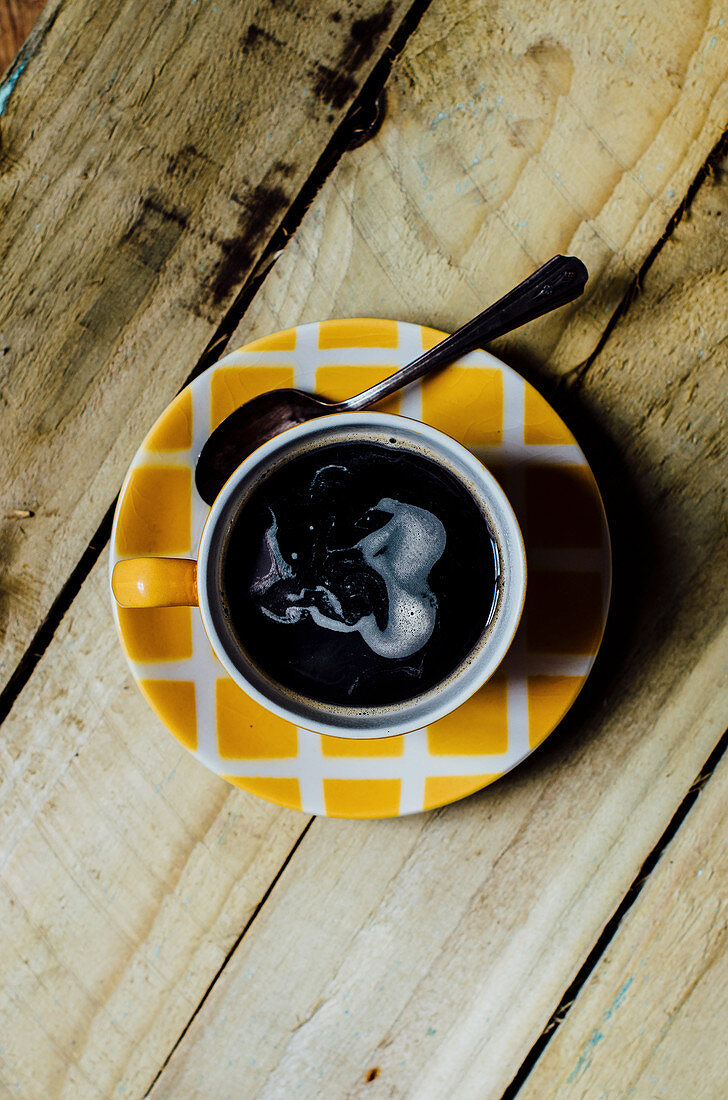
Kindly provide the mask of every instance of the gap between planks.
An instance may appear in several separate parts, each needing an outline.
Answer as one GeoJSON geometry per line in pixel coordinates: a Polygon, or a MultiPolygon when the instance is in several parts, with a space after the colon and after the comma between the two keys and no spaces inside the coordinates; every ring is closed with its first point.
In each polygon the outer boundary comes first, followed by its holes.
{"type": "Polygon", "coordinates": [[[12,64],[17,53],[24,43],[40,15],[46,0],[4,0],[0,7],[0,75],[4,73],[12,64]]]}
{"type": "Polygon", "coordinates": [[[7,64],[7,71],[0,71],[0,103],[4,104],[11,93],[15,83],[30,59],[37,51],[46,36],[54,24],[65,0],[57,0],[50,2],[46,2],[39,9],[23,40],[18,42],[17,51],[12,57],[7,57],[4,61],[0,56],[0,66],[7,64]]]}
{"type": "Polygon", "coordinates": [[[313,824],[315,817],[311,817],[302,830],[258,903],[255,907],[240,933],[232,945],[194,1010],[158,1070],[144,1094],[144,1098],[148,1097],[206,1001],[230,960],[237,950],[244,937],[267,901],[277,883],[282,876],[313,824]]]}
{"type": "Polygon", "coordinates": [[[715,770],[728,749],[728,731],[727,729],[694,780],[663,833],[644,861],[639,871],[572,982],[567,988],[539,1037],[528,1053],[511,1083],[502,1094],[501,1100],[515,1100],[537,1063],[565,1020],[579,993],[604,955],[619,926],[634,905],[663,853],[675,836],[695,803],[703,787],[715,770]]]}
{"type": "MultiPolygon", "coordinates": [[[[270,238],[255,268],[250,274],[183,385],[188,384],[212,365],[220,356],[221,350],[237,328],[277,257],[300,224],[308,208],[346,151],[361,144],[361,121],[371,109],[374,125],[369,136],[373,136],[383,116],[376,104],[382,95],[394,63],[433,0],[415,0],[400,23],[345,117],[335,131],[281,222],[270,238]]],[[[110,538],[118,495],[112,502],[83,554],[64,584],[0,695],[0,725],[4,722],[49,645],[62,621],[110,538]]],[[[14,72],[22,70],[55,20],[62,0],[59,5],[48,11],[48,17],[34,29],[2,84],[11,80],[14,72]]]]}
{"type": "Polygon", "coordinates": [[[689,210],[694,199],[705,181],[715,169],[717,164],[728,155],[728,131],[726,129],[718,140],[695,176],[678,207],[670,219],[663,233],[648,254],[608,322],[594,349],[585,361],[563,375],[558,384],[558,388],[572,391],[580,388],[590,368],[600,355],[617,325],[641,290],[642,282],[663,248],[689,210]]]}

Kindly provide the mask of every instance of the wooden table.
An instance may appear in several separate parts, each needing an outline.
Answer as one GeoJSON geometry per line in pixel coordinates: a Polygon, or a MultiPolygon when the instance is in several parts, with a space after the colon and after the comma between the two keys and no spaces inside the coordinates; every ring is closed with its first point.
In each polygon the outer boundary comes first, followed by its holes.
{"type": "Polygon", "coordinates": [[[35,1097],[303,1098],[724,1098],[728,1093],[724,1030],[728,1024],[726,676],[726,366],[728,341],[727,16],[720,2],[642,0],[484,4],[475,0],[218,1],[52,0],[0,89],[0,330],[2,621],[0,1087],[4,1096],[35,1097]],[[578,253],[592,272],[586,299],[500,342],[496,350],[557,405],[587,449],[604,489],[615,541],[616,595],[604,652],[574,712],[529,762],[479,795],[437,812],[383,823],[309,819],[239,792],[195,763],[156,721],[131,683],[113,628],[105,579],[110,510],[138,441],[185,380],[233,346],[300,321],[355,315],[393,317],[453,329],[556,251],[578,253]],[[366,127],[387,87],[383,124],[368,141],[366,127]]]}

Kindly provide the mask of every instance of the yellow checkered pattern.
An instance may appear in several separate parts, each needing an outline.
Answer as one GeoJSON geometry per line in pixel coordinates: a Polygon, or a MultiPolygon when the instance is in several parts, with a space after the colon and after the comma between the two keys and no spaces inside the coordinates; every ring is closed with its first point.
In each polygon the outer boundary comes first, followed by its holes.
{"type": "MultiPolygon", "coordinates": [[[[140,690],[172,733],[207,766],[250,793],[305,812],[345,817],[386,817],[421,811],[446,804],[482,789],[518,763],[546,738],[570,707],[592,665],[603,632],[610,586],[609,544],[602,502],[586,459],[565,424],[544,399],[513,370],[481,350],[380,404],[380,409],[427,421],[472,449],[503,484],[524,532],[529,570],[525,611],[519,632],[498,673],[460,709],[427,728],[402,736],[373,740],[334,738],[299,729],[258,706],[234,684],[214,657],[196,609],[114,610],[124,651],[140,690]]],[[[294,386],[340,400],[371,386],[438,342],[444,335],[424,327],[387,320],[354,319],[305,325],[260,339],[224,358],[184,389],[155,424],[134,459],[123,488],[114,523],[111,562],[138,555],[195,556],[208,509],[194,488],[195,459],[211,430],[236,407],[265,390],[294,386]]]]}

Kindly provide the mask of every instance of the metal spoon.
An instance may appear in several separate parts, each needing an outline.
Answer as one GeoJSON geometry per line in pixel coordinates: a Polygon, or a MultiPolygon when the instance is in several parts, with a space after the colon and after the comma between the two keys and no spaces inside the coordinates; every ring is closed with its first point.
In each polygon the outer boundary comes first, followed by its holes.
{"type": "Polygon", "coordinates": [[[227,479],[244,459],[265,442],[288,428],[317,417],[333,413],[356,411],[366,408],[426,374],[448,364],[492,340],[580,296],[588,279],[587,268],[577,257],[555,256],[502,298],[441,342],[388,378],[348,400],[333,402],[296,389],[279,389],[259,395],[232,412],[213,432],[203,447],[197,463],[195,477],[198,491],[205,502],[211,505],[227,479]]]}

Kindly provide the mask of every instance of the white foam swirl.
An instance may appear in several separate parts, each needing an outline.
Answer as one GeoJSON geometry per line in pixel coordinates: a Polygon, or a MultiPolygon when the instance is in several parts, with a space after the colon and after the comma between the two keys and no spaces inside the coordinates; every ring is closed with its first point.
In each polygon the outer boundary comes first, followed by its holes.
{"type": "MultiPolygon", "coordinates": [[[[446,543],[446,531],[441,521],[428,510],[387,497],[381,499],[374,510],[390,514],[391,518],[383,526],[367,535],[355,544],[368,566],[382,578],[388,595],[388,614],[385,628],[380,628],[372,612],[352,624],[344,622],[341,605],[336,595],[323,585],[317,585],[313,591],[320,592],[331,614],[327,614],[313,603],[293,603],[306,598],[311,589],[289,596],[290,604],[281,615],[261,605],[263,613],[281,623],[294,623],[307,613],[321,627],[339,632],[358,632],[372,651],[385,658],[396,659],[406,658],[421,649],[431,637],[437,617],[437,600],[428,583],[430,571],[443,554],[446,543]]],[[[277,523],[275,519],[266,533],[261,554],[261,566],[252,589],[259,596],[280,580],[292,578],[296,573],[282,555],[277,541],[277,523]]]]}

